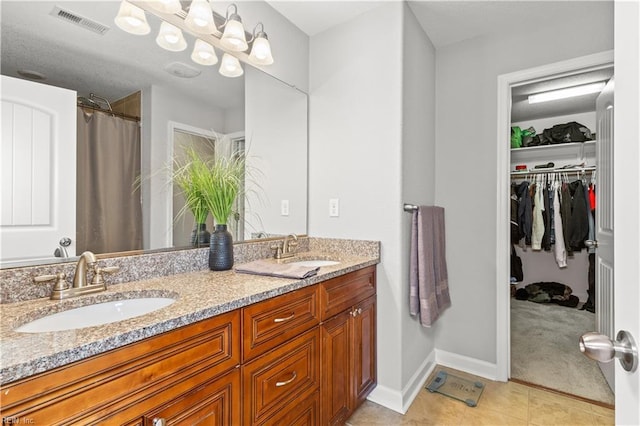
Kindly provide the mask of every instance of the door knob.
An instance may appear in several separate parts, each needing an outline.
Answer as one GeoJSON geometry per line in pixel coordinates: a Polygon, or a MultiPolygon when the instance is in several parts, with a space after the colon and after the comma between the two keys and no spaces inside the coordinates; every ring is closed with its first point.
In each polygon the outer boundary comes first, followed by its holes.
{"type": "Polygon", "coordinates": [[[609,362],[615,358],[618,358],[622,366],[626,371],[633,372],[637,369],[638,361],[638,353],[636,344],[633,338],[629,332],[622,330],[616,335],[616,341],[611,341],[607,336],[594,332],[587,333],[581,336],[579,343],[580,351],[590,358],[597,361],[604,362],[609,362]]]}
{"type": "Polygon", "coordinates": [[[587,248],[597,248],[598,246],[598,241],[596,240],[585,240],[584,243],[587,248]]]}

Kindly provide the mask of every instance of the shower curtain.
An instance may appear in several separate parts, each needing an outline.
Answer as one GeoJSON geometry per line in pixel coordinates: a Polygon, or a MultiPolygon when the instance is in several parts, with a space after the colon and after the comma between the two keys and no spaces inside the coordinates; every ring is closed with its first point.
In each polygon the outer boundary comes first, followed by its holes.
{"type": "Polygon", "coordinates": [[[78,253],[88,250],[97,253],[111,253],[142,249],[142,216],[140,190],[136,183],[140,173],[141,162],[140,129],[138,122],[117,117],[107,113],[96,111],[85,111],[78,106],[77,113],[77,215],[76,244],[78,253]]]}

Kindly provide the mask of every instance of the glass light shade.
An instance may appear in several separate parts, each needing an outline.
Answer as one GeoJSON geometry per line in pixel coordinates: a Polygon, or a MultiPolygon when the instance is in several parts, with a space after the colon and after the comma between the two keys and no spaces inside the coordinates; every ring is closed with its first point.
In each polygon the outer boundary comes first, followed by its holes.
{"type": "Polygon", "coordinates": [[[200,34],[211,34],[216,31],[211,6],[207,0],[193,0],[190,6],[189,11],[185,20],[185,25],[191,30],[200,34]]]}
{"type": "Polygon", "coordinates": [[[251,51],[248,59],[253,63],[259,65],[270,65],[274,63],[274,60],[272,56],[270,44],[267,38],[265,33],[258,33],[256,37],[253,42],[251,51]]]}
{"type": "Polygon", "coordinates": [[[191,55],[191,59],[195,62],[202,65],[209,66],[213,65],[218,63],[218,58],[212,45],[200,39],[196,39],[193,51],[191,55]]]}
{"type": "Polygon", "coordinates": [[[181,30],[173,25],[163,21],[160,28],[156,41],[159,46],[167,50],[176,52],[186,49],[187,45],[181,30]]]}
{"type": "Polygon", "coordinates": [[[121,3],[118,14],[114,20],[117,26],[127,32],[136,35],[147,35],[150,31],[150,27],[146,19],[144,10],[124,0],[121,3]]]}
{"type": "Polygon", "coordinates": [[[223,47],[233,51],[245,51],[249,48],[246,40],[244,28],[238,15],[234,14],[229,19],[224,29],[224,32],[220,41],[223,47]]]}
{"type": "Polygon", "coordinates": [[[241,76],[244,72],[239,61],[236,57],[231,55],[227,53],[224,53],[219,70],[220,74],[227,77],[236,77],[241,76]]]}
{"type": "Polygon", "coordinates": [[[175,14],[181,11],[182,9],[181,5],[179,0],[153,0],[148,3],[152,8],[162,13],[169,14],[175,14]]]}

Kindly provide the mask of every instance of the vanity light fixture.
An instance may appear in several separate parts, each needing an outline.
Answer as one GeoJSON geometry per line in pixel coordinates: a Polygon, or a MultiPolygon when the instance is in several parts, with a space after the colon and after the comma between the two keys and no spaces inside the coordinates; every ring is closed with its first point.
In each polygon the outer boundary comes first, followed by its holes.
{"type": "Polygon", "coordinates": [[[153,0],[149,2],[150,7],[162,13],[167,14],[176,14],[182,10],[181,4],[179,0],[153,0]]]}
{"type": "Polygon", "coordinates": [[[121,2],[118,14],[115,19],[115,22],[118,27],[127,32],[136,35],[147,35],[150,31],[150,27],[146,19],[144,10],[132,4],[125,0],[121,2]]]}
{"type": "Polygon", "coordinates": [[[580,96],[600,92],[605,86],[606,82],[596,82],[598,83],[593,83],[561,89],[529,95],[528,100],[529,104],[544,102],[580,96]]]}
{"type": "Polygon", "coordinates": [[[237,6],[234,4],[228,5],[225,22],[223,25],[224,31],[220,41],[223,47],[232,51],[242,52],[248,50],[248,44],[246,40],[245,33],[241,18],[237,13],[237,6]],[[230,15],[229,11],[233,7],[233,11],[230,15]]]}
{"type": "Polygon", "coordinates": [[[199,34],[211,34],[216,32],[212,9],[208,0],[193,0],[189,8],[189,11],[185,19],[185,25],[191,30],[199,34]]]}
{"type": "Polygon", "coordinates": [[[160,28],[156,41],[159,46],[167,50],[177,52],[186,49],[187,45],[181,30],[177,27],[173,25],[163,21],[160,28]]]}
{"type": "Polygon", "coordinates": [[[267,35],[264,31],[264,27],[262,23],[258,23],[254,29],[253,34],[251,51],[248,60],[257,65],[270,65],[274,63],[270,45],[267,35]],[[260,27],[260,31],[256,31],[260,27]]]}
{"type": "Polygon", "coordinates": [[[195,62],[201,65],[210,66],[218,63],[218,58],[212,45],[200,39],[196,39],[193,51],[191,55],[191,59],[195,62]]]}
{"type": "Polygon", "coordinates": [[[236,77],[240,76],[244,73],[238,58],[228,53],[224,53],[222,58],[221,63],[219,70],[220,74],[227,77],[236,77]]]}

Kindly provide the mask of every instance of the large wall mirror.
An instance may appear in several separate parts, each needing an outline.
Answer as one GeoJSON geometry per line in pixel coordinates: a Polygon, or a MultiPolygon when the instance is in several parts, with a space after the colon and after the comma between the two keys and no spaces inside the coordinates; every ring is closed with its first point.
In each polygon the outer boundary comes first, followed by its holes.
{"type": "Polygon", "coordinates": [[[114,24],[120,1],[28,1],[3,3],[1,10],[1,57],[3,120],[13,120],[13,134],[3,130],[3,181],[9,175],[13,184],[3,183],[1,224],[3,232],[0,268],[60,261],[65,251],[72,256],[87,248],[99,254],[189,247],[195,220],[189,213],[177,219],[181,201],[169,179],[174,158],[186,146],[205,142],[214,146],[212,155],[246,155],[249,172],[245,180],[246,194],[237,207],[231,224],[235,241],[307,232],[307,94],[243,62],[244,75],[230,79],[219,74],[217,65],[209,67],[196,64],[190,58],[195,38],[186,33],[187,49],[173,53],[159,47],[154,40],[162,21],[151,14],[146,14],[152,32],[142,37],[125,33],[114,24]],[[37,124],[40,112],[52,115],[48,122],[51,132],[75,125],[73,142],[66,141],[65,132],[50,139],[68,144],[44,148],[34,145],[25,150],[13,138],[24,129],[48,127],[37,124]],[[102,209],[127,210],[125,198],[134,194],[133,211],[119,219],[124,241],[139,240],[137,247],[115,243],[92,245],[96,240],[107,241],[116,233],[109,230],[104,238],[89,234],[112,216],[102,209]],[[80,128],[78,124],[104,116],[111,133],[80,128]],[[101,150],[87,153],[79,142],[92,132],[100,132],[97,143],[90,135],[88,145],[101,145],[101,150]],[[70,235],[57,233],[55,227],[67,217],[77,221],[70,235]],[[55,104],[73,102],[74,117],[56,115],[55,104]],[[102,173],[99,185],[87,187],[89,180],[82,174],[85,169],[102,173]],[[41,99],[49,99],[46,88],[63,88],[69,92],[51,95],[51,107],[40,105],[41,99]],[[133,148],[127,138],[119,138],[139,128],[139,148],[133,148]],[[18,117],[22,105],[35,106],[28,123],[18,117]],[[41,176],[41,185],[51,190],[46,194],[35,193],[35,176],[41,176]],[[29,170],[14,162],[21,156],[30,159],[29,170]],[[27,243],[23,235],[9,236],[23,228],[34,239],[27,243]],[[107,103],[119,114],[101,113],[107,103]],[[111,122],[112,118],[126,123],[122,129],[111,122]],[[65,236],[72,240],[70,245],[59,244],[65,236]],[[36,210],[41,218],[25,219],[36,210]],[[121,178],[132,173],[134,184],[121,178]],[[90,194],[83,199],[68,192],[90,194]],[[115,193],[114,198],[104,199],[106,193],[115,193]],[[4,104],[7,98],[20,106],[4,104]],[[113,173],[108,165],[119,165],[113,173]],[[138,120],[120,116],[139,116],[138,120]]]}

